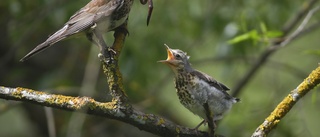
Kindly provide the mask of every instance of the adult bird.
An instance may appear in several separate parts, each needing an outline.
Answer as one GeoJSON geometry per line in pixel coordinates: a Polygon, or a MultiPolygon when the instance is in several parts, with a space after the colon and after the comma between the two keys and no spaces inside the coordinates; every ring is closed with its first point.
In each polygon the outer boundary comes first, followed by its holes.
{"type": "Polygon", "coordinates": [[[63,27],[53,34],[45,41],[37,46],[33,50],[23,57],[20,61],[24,61],[28,59],[34,55],[46,49],[56,43],[71,36],[78,34],[86,34],[87,38],[99,47],[100,51],[103,55],[108,56],[108,54],[103,51],[108,48],[103,38],[103,33],[106,32],[111,31],[115,29],[121,25],[124,24],[128,17],[131,7],[133,3],[133,0],[91,0],[90,2],[70,17],[69,21],[66,22],[63,27]]]}
{"type": "Polygon", "coordinates": [[[239,102],[240,99],[230,96],[226,91],[230,89],[223,84],[217,81],[208,75],[192,68],[189,62],[189,57],[186,53],[181,50],[177,49],[171,49],[166,45],[168,55],[166,60],[159,61],[169,66],[173,71],[175,75],[175,87],[181,104],[189,110],[204,119],[195,129],[196,129],[200,126],[205,122],[209,122],[210,118],[215,127],[214,121],[222,119],[224,114],[230,110],[233,104],[239,102]]]}

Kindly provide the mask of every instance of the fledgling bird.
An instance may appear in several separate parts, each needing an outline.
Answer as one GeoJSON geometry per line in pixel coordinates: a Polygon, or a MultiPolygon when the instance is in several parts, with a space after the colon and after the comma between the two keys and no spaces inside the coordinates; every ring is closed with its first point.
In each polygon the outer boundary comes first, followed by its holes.
{"type": "Polygon", "coordinates": [[[181,104],[185,107],[190,111],[204,119],[195,129],[202,125],[204,122],[208,120],[208,114],[210,114],[212,118],[213,122],[222,119],[224,114],[230,110],[233,104],[239,102],[240,99],[230,96],[226,91],[230,89],[217,81],[208,75],[192,68],[189,62],[189,56],[184,52],[178,49],[171,49],[166,45],[168,55],[166,60],[159,61],[169,66],[173,71],[175,75],[175,87],[181,104]]]}
{"type": "Polygon", "coordinates": [[[114,30],[116,28],[125,23],[128,17],[131,7],[133,3],[133,0],[91,0],[90,2],[70,17],[69,21],[66,22],[62,28],[53,34],[44,42],[40,44],[20,60],[22,62],[28,59],[32,56],[46,49],[52,45],[64,39],[77,34],[86,34],[87,38],[99,47],[101,53],[105,55],[104,50],[107,46],[103,38],[103,33],[114,30]]]}

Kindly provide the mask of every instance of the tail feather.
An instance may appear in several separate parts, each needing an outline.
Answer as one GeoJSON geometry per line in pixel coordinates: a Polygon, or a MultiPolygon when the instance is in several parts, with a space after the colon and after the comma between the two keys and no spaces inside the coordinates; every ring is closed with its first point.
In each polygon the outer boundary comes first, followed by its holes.
{"type": "Polygon", "coordinates": [[[64,27],[56,32],[52,35],[44,42],[40,44],[26,55],[20,60],[22,62],[28,59],[38,53],[48,48],[52,45],[66,38],[68,36],[64,34],[68,27],[68,25],[65,25],[64,27]]]}
{"type": "Polygon", "coordinates": [[[35,48],[26,55],[21,59],[19,60],[22,62],[26,61],[28,59],[38,53],[46,49],[52,45],[53,44],[46,42],[44,42],[42,43],[35,48]]]}
{"type": "Polygon", "coordinates": [[[240,102],[241,100],[242,99],[236,98],[234,98],[234,103],[240,102]]]}

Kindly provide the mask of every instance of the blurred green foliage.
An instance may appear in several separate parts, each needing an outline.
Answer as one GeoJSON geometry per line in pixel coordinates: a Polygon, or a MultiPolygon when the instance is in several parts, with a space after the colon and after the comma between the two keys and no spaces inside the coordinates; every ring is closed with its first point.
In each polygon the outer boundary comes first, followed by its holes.
{"type": "MultiPolygon", "coordinates": [[[[130,35],[126,38],[125,46],[121,55],[120,65],[127,94],[136,108],[145,112],[157,114],[167,118],[181,125],[195,127],[201,120],[183,107],[179,102],[174,89],[172,72],[168,67],[156,62],[166,58],[165,43],[174,48],[178,48],[188,52],[193,67],[209,74],[219,81],[226,84],[232,91],[233,87],[252,65],[253,62],[268,45],[269,40],[282,35],[281,30],[285,23],[301,9],[304,1],[281,0],[258,1],[254,0],[233,0],[229,1],[217,0],[178,0],[172,1],[154,0],[154,11],[149,26],[145,26],[148,7],[142,5],[136,0],[132,8],[129,19],[128,28],[130,35]]],[[[51,34],[62,26],[72,14],[86,4],[88,0],[73,1],[75,0],[35,0],[31,1],[11,0],[0,1],[0,85],[14,87],[20,86],[60,94],[76,96],[90,96],[100,101],[106,101],[110,100],[105,76],[101,71],[97,57],[98,49],[83,37],[63,41],[56,44],[47,50],[22,63],[18,60],[38,44],[42,42],[51,34]],[[99,71],[98,75],[94,75],[93,71],[99,71]]],[[[319,62],[319,29],[293,42],[286,47],[281,49],[269,59],[268,63],[251,79],[240,95],[242,103],[236,104],[227,116],[219,124],[217,133],[227,136],[250,136],[256,128],[289,91],[295,88],[319,62]]],[[[0,136],[14,137],[19,136],[48,136],[44,107],[22,103],[0,100],[4,107],[0,107],[0,136]]],[[[270,136],[319,136],[320,132],[317,128],[319,124],[320,102],[317,95],[319,90],[315,89],[312,93],[303,98],[280,123],[270,136]]],[[[83,116],[84,123],[82,129],[73,131],[84,136],[132,136],[155,136],[130,125],[115,121],[91,116],[83,116]]],[[[57,136],[67,136],[73,133],[69,127],[78,123],[69,123],[73,113],[54,109],[53,112],[57,136]]],[[[106,35],[106,40],[109,45],[113,42],[112,32],[106,35]]],[[[311,21],[318,19],[320,15],[316,15],[311,21]]],[[[206,126],[201,128],[206,131],[206,126]]]]}
{"type": "Polygon", "coordinates": [[[284,34],[280,31],[269,31],[264,23],[260,23],[260,27],[261,33],[260,35],[256,29],[255,29],[235,37],[227,42],[230,44],[236,44],[241,42],[246,41],[252,40],[253,41],[252,45],[257,45],[258,42],[264,42],[268,43],[273,38],[278,38],[282,36],[284,34]]]}

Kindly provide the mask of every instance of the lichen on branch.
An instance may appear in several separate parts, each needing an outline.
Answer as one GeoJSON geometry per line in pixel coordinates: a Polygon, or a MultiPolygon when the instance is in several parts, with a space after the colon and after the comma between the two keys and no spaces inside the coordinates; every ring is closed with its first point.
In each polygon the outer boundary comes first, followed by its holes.
{"type": "Polygon", "coordinates": [[[255,131],[252,136],[253,137],[263,137],[267,135],[270,131],[276,127],[276,126],[287,113],[289,112],[296,102],[306,94],[320,83],[320,66],[319,66],[314,70],[313,70],[305,80],[298,86],[287,95],[278,105],[274,110],[265,120],[255,131]]]}
{"type": "Polygon", "coordinates": [[[127,103],[128,99],[125,93],[123,84],[122,75],[120,71],[118,62],[121,51],[124,44],[125,38],[127,34],[127,28],[127,23],[125,23],[117,29],[115,30],[114,37],[115,39],[113,45],[110,49],[105,49],[108,50],[112,50],[110,51],[104,51],[111,53],[110,55],[112,60],[109,60],[109,57],[102,56],[100,58],[102,65],[104,74],[106,75],[108,80],[107,81],[109,86],[110,94],[111,94],[113,98],[113,102],[123,103],[127,103]],[[125,30],[126,30],[126,31],[122,31],[125,30]],[[105,61],[108,60],[110,61],[105,61]]]}
{"type": "MultiPolygon", "coordinates": [[[[124,90],[121,73],[119,69],[118,61],[125,38],[127,34],[123,29],[115,29],[115,41],[111,49],[115,51],[113,55],[111,63],[105,61],[109,59],[109,58],[100,55],[100,59],[102,63],[104,74],[106,75],[111,95],[112,95],[113,99],[111,102],[99,102],[89,97],[76,97],[52,94],[33,90],[24,88],[18,88],[0,87],[0,98],[25,102],[27,102],[44,106],[71,111],[79,112],[103,117],[118,120],[130,124],[140,129],[157,135],[164,136],[174,136],[193,137],[195,136],[200,137],[204,137],[208,136],[207,132],[200,131],[192,129],[182,126],[176,124],[166,119],[153,114],[147,114],[137,110],[135,110],[129,102],[124,90]]],[[[126,28],[126,24],[122,27],[126,28]]]]}

